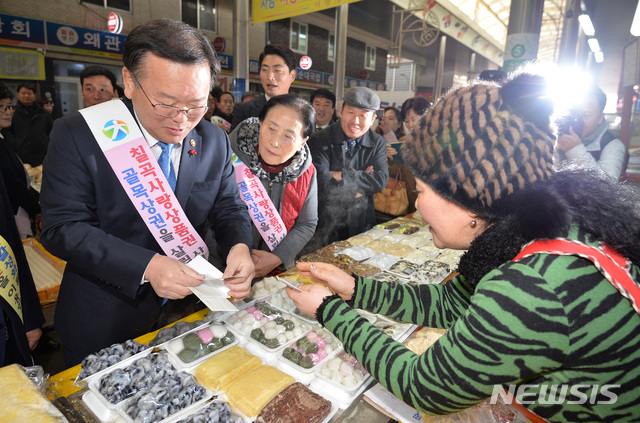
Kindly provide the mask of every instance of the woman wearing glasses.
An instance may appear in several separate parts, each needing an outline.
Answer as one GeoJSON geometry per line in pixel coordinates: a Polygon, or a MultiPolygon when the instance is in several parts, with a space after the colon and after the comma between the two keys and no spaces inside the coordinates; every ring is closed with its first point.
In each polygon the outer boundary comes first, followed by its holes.
{"type": "Polygon", "coordinates": [[[317,186],[315,168],[312,163],[310,151],[306,143],[314,128],[315,122],[315,111],[308,102],[292,94],[286,94],[271,98],[263,108],[258,118],[250,118],[240,123],[230,136],[231,147],[238,157],[262,183],[287,229],[287,234],[271,252],[255,225],[253,229],[254,246],[252,257],[255,264],[255,276],[259,277],[267,275],[282,264],[286,268],[293,266],[296,256],[314,234],[318,218],[317,211],[317,186]]]}
{"type": "Polygon", "coordinates": [[[24,239],[28,236],[33,236],[32,224],[41,212],[36,192],[30,188],[29,177],[23,164],[17,154],[12,142],[13,133],[8,129],[11,125],[15,107],[11,104],[13,95],[7,87],[1,84],[0,86],[0,169],[9,197],[20,236],[24,239]]]}

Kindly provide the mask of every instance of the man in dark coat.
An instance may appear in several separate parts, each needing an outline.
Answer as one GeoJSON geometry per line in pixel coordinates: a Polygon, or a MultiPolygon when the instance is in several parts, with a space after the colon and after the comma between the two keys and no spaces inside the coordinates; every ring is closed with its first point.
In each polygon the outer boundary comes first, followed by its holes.
{"type": "Polygon", "coordinates": [[[239,123],[250,117],[258,117],[262,109],[268,100],[272,97],[280,95],[287,94],[291,85],[294,81],[296,76],[296,62],[294,53],[286,46],[281,44],[268,44],[264,49],[259,58],[260,74],[261,81],[265,94],[258,97],[253,100],[237,104],[234,109],[233,119],[230,130],[232,132],[239,123]]]}
{"type": "Polygon", "coordinates": [[[49,141],[49,134],[52,128],[53,122],[51,115],[36,102],[36,87],[34,83],[26,82],[18,85],[17,102],[12,122],[12,130],[15,135],[15,149],[23,163],[29,164],[33,167],[41,165],[46,154],[49,141]]]}
{"type": "MultiPolygon", "coordinates": [[[[198,286],[203,277],[180,261],[165,254],[121,184],[81,114],[74,113],[57,120],[52,132],[50,149],[45,162],[41,196],[42,224],[41,243],[53,254],[67,261],[56,308],[55,326],[64,346],[67,365],[77,364],[87,355],[109,345],[139,336],[151,330],[165,300],[179,300],[191,294],[189,287],[198,286]]],[[[231,297],[242,300],[249,292],[255,269],[251,258],[252,224],[245,205],[239,197],[231,162],[231,150],[226,132],[201,118],[206,111],[209,91],[220,67],[209,40],[199,31],[179,21],[161,18],[133,29],[125,41],[123,60],[124,102],[132,115],[129,125],[138,124],[154,158],[158,160],[167,144],[173,147],[169,162],[176,174],[166,180],[175,182],[175,196],[189,221],[200,235],[207,220],[216,230],[217,241],[226,260],[225,276],[237,276],[226,283],[231,297]]],[[[93,107],[108,108],[119,99],[93,107]]]]}
{"type": "Polygon", "coordinates": [[[384,188],[389,177],[386,156],[386,140],[370,129],[376,118],[376,112],[380,106],[380,100],[375,92],[365,87],[356,87],[348,90],[345,94],[339,121],[312,136],[309,142],[317,172],[319,192],[319,213],[320,221],[312,245],[317,248],[337,240],[342,240],[371,228],[375,223],[375,213],[373,195],[384,188]]]}

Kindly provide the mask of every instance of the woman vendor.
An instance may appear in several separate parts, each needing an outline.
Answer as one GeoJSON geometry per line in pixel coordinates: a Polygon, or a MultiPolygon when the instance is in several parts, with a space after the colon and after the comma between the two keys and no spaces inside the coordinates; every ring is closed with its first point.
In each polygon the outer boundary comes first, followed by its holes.
{"type": "Polygon", "coordinates": [[[312,106],[303,99],[291,94],[272,97],[263,108],[258,118],[250,118],[242,122],[230,135],[231,147],[238,157],[262,183],[280,216],[288,232],[272,251],[254,224],[254,247],[252,255],[256,267],[255,276],[259,277],[267,275],[282,264],[286,268],[292,267],[296,256],[312,237],[317,224],[317,185],[316,176],[309,149],[306,143],[315,126],[315,112],[312,106]]]}
{"type": "Polygon", "coordinates": [[[574,168],[554,170],[552,161],[553,139],[549,125],[552,108],[541,77],[520,72],[502,86],[481,82],[451,90],[429,110],[403,146],[403,158],[416,177],[419,195],[415,205],[430,228],[436,247],[464,250],[455,279],[440,285],[401,285],[352,276],[324,263],[297,263],[303,273],[326,285],[302,285],[300,294],[288,288],[288,293],[301,311],[313,316],[341,340],[344,346],[381,384],[425,414],[447,414],[465,409],[488,398],[501,388],[519,394],[522,407],[548,421],[640,421],[640,324],[638,286],[640,278],[640,201],[638,193],[596,172],[574,168]],[[448,329],[447,333],[422,355],[415,354],[368,323],[352,306],[420,325],[448,329]]]}

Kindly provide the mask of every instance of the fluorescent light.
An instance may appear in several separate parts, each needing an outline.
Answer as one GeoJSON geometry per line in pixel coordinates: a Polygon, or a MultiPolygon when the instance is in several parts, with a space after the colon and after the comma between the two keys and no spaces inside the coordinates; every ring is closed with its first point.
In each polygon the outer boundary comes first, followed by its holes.
{"type": "Polygon", "coordinates": [[[630,31],[633,36],[640,36],[640,0],[636,9],[633,21],[631,26],[630,31]]]}
{"type": "Polygon", "coordinates": [[[585,14],[581,14],[578,18],[581,27],[586,35],[591,37],[591,36],[595,35],[595,29],[593,25],[589,16],[589,15],[585,14]]]}
{"type": "Polygon", "coordinates": [[[588,41],[587,41],[591,50],[594,54],[599,51],[600,51],[600,48],[598,40],[595,38],[589,38],[588,41]]]}
{"type": "Polygon", "coordinates": [[[597,64],[598,63],[602,63],[604,60],[604,56],[602,51],[599,51],[594,53],[594,58],[597,64]]]}

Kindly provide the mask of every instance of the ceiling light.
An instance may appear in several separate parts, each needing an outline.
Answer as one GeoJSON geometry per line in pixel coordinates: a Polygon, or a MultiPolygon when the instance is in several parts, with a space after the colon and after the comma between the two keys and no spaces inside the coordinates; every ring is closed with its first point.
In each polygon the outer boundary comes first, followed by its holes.
{"type": "Polygon", "coordinates": [[[631,34],[634,36],[640,36],[640,0],[636,9],[635,14],[633,20],[630,30],[631,34]]]}
{"type": "Polygon", "coordinates": [[[594,58],[597,64],[598,63],[602,63],[604,60],[604,56],[602,51],[599,51],[594,53],[594,58]]]}
{"type": "Polygon", "coordinates": [[[600,51],[600,48],[598,40],[595,38],[589,38],[588,41],[587,41],[591,50],[594,54],[599,51],[600,51]]]}
{"type": "Polygon", "coordinates": [[[589,16],[589,15],[585,14],[581,14],[578,18],[581,27],[586,35],[591,37],[591,36],[595,35],[595,29],[593,25],[589,16]]]}

